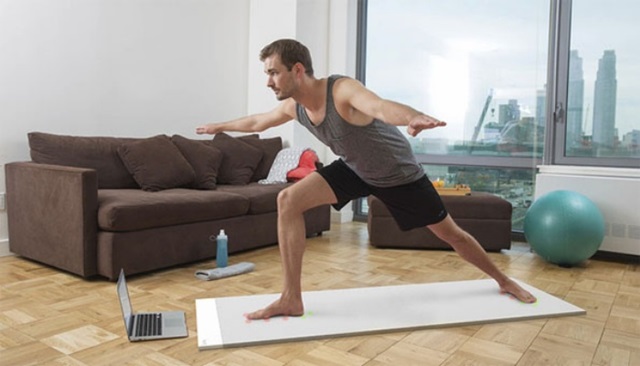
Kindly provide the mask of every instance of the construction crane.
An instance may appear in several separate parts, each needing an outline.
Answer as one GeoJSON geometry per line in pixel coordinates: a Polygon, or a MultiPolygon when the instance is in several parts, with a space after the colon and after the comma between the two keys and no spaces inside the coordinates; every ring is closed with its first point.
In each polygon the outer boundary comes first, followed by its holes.
{"type": "Polygon", "coordinates": [[[493,89],[490,89],[485,102],[484,106],[477,124],[475,128],[469,148],[469,153],[471,153],[474,147],[483,124],[489,106],[492,100],[493,96],[493,89]]]}

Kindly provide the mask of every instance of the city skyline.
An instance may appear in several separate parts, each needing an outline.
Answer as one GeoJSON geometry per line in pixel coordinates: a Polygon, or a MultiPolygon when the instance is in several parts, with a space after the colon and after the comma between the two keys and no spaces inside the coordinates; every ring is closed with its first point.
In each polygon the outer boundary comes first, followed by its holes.
{"type": "MultiPolygon", "coordinates": [[[[383,96],[406,103],[449,122],[446,129],[430,132],[434,138],[448,138],[452,140],[471,140],[489,90],[493,89],[493,101],[491,107],[496,110],[511,99],[516,99],[522,107],[522,115],[534,117],[539,124],[545,121],[539,117],[544,106],[540,102],[539,90],[544,89],[547,81],[548,17],[549,6],[543,2],[491,1],[491,7],[471,1],[447,2],[401,0],[397,2],[369,1],[369,24],[384,24],[392,22],[395,27],[369,26],[368,41],[375,40],[375,46],[367,49],[367,69],[377,74],[367,76],[366,84],[383,96]],[[453,15],[466,27],[456,27],[449,24],[453,15]],[[459,10],[462,3],[466,4],[466,11],[459,10]]],[[[582,122],[572,134],[580,136],[580,131],[592,131],[595,85],[599,60],[604,50],[616,50],[617,95],[616,106],[616,125],[619,141],[624,140],[626,134],[640,129],[636,115],[640,115],[640,104],[637,100],[640,73],[635,71],[640,63],[640,54],[630,47],[632,32],[627,29],[636,25],[629,17],[638,4],[624,0],[625,6],[605,7],[593,0],[574,4],[572,25],[571,48],[580,50],[582,60],[584,107],[575,117],[582,122]]]]}
{"type": "Polygon", "coordinates": [[[578,50],[571,50],[569,70],[568,101],[566,123],[567,121],[567,148],[581,148],[585,142],[591,142],[599,148],[615,148],[618,143],[624,147],[637,146],[640,129],[633,129],[627,132],[620,132],[616,116],[617,92],[616,54],[615,50],[604,50],[598,61],[599,66],[594,84],[594,92],[592,101],[587,100],[584,95],[585,77],[582,66],[583,60],[578,50]]]}

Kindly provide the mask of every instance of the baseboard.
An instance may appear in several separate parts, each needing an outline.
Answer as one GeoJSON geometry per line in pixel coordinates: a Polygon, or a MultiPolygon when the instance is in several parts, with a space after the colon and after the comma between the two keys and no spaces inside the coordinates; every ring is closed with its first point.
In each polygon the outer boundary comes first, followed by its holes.
{"type": "Polygon", "coordinates": [[[598,250],[591,259],[621,263],[636,264],[636,265],[640,263],[640,256],[637,255],[621,253],[598,250]]]}
{"type": "Polygon", "coordinates": [[[15,255],[9,250],[9,243],[8,239],[3,239],[5,240],[0,240],[0,257],[15,255]]]}

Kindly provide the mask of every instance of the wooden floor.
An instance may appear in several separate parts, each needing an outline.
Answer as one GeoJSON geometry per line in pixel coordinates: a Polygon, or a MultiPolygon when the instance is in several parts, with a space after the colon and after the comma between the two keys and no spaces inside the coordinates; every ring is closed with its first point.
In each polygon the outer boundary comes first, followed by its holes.
{"type": "MultiPolygon", "coordinates": [[[[587,315],[548,319],[321,340],[198,352],[194,299],[203,298],[280,292],[281,282],[278,250],[276,246],[232,256],[229,262],[250,261],[256,264],[255,272],[221,280],[206,282],[194,278],[195,269],[213,268],[211,261],[128,278],[134,309],[147,311],[179,309],[186,310],[190,336],[184,339],[129,343],[125,335],[114,283],[98,279],[89,281],[16,257],[0,257],[0,365],[303,365],[365,365],[369,366],[440,365],[640,365],[640,265],[591,260],[584,267],[567,269],[546,264],[522,245],[515,245],[513,250],[489,255],[506,273],[587,310],[587,315]]],[[[449,251],[382,250],[369,247],[365,225],[360,223],[333,224],[331,231],[308,241],[303,277],[304,290],[316,290],[486,278],[482,273],[449,251]]]]}

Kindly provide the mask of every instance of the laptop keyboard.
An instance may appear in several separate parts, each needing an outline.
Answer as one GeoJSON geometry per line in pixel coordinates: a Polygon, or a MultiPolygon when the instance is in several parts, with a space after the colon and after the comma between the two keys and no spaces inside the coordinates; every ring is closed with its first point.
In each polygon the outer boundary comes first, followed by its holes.
{"type": "Polygon", "coordinates": [[[162,335],[162,314],[158,313],[145,313],[141,314],[136,315],[137,320],[136,325],[136,336],[158,336],[162,335]]]}

